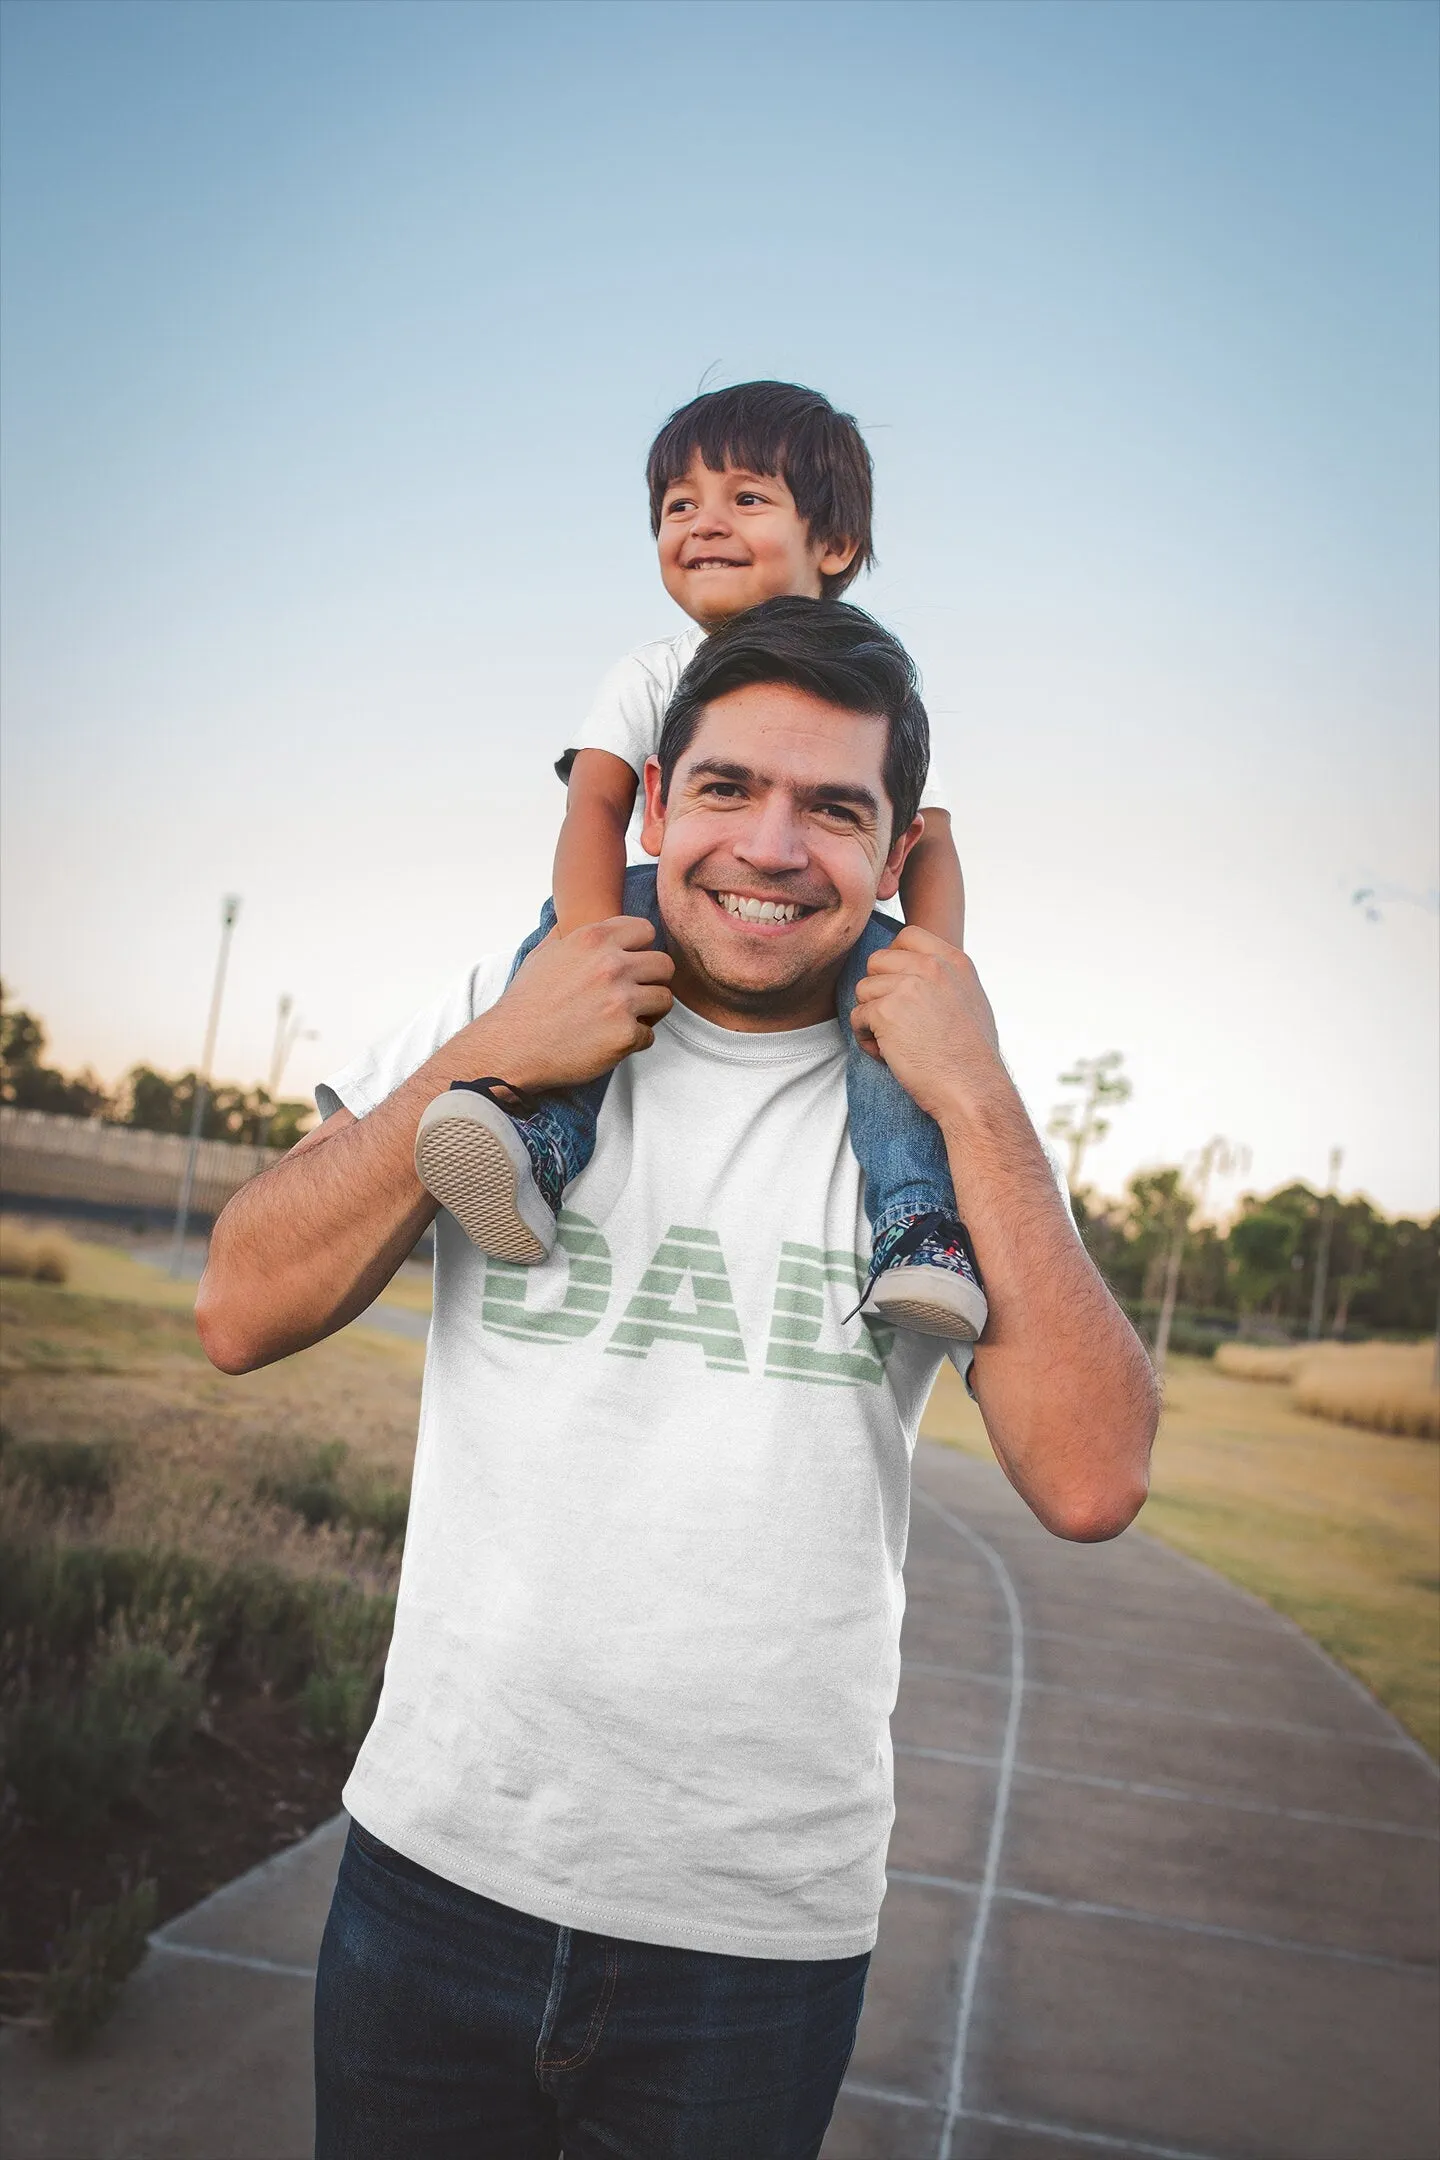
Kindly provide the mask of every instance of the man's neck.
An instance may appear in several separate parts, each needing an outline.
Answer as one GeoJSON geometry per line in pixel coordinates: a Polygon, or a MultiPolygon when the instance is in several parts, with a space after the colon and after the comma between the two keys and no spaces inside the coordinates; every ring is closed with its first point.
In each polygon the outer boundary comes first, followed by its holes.
{"type": "Polygon", "coordinates": [[[671,947],[676,970],[671,986],[675,1000],[708,1022],[733,1031],[750,1033],[792,1031],[821,1024],[835,1017],[839,969],[830,970],[823,981],[795,984],[777,992],[752,996],[716,982],[693,967],[682,953],[671,947]]]}

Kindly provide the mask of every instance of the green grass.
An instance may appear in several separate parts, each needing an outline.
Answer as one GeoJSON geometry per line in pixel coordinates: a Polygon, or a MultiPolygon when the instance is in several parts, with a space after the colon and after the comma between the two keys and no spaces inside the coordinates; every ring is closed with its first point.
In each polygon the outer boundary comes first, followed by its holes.
{"type": "MultiPolygon", "coordinates": [[[[1137,1526],[1214,1569],[1292,1619],[1369,1688],[1431,1753],[1440,1756],[1440,1451],[1433,1442],[1360,1430],[1299,1412],[1273,1386],[1225,1377],[1206,1360],[1175,1358],[1168,1374],[1165,1410],[1154,1456],[1151,1495],[1137,1526]]],[[[943,1372],[921,1425],[924,1434],[989,1458],[990,1451],[978,1411],[953,1373],[943,1372]]]]}

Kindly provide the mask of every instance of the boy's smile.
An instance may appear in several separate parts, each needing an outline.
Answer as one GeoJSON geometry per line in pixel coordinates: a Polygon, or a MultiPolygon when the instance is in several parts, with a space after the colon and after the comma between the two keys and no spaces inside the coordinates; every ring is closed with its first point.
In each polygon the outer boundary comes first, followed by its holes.
{"type": "Polygon", "coordinates": [[[697,456],[686,475],[665,489],[658,540],[661,575],[668,593],[687,614],[707,629],[766,600],[784,595],[821,598],[823,577],[840,573],[854,556],[854,543],[838,549],[813,541],[786,482],[778,475],[762,475],[730,465],[716,473],[697,456]]]}

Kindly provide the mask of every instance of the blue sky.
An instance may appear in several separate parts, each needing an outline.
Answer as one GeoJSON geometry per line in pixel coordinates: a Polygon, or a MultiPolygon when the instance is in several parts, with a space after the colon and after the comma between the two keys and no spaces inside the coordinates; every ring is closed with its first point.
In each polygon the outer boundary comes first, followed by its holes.
{"type": "Polygon", "coordinates": [[[69,1063],[186,1065],[199,1051],[222,890],[245,896],[217,1061],[226,1076],[261,1077],[281,990],[317,1030],[288,1077],[305,1086],[535,918],[563,803],[549,766],[606,665],[631,644],[681,626],[654,572],[640,469],[654,427],[701,383],[769,374],[816,384],[862,421],[877,463],[879,571],[853,593],[906,638],[921,665],[971,891],[971,938],[1019,1082],[1042,1115],[1074,1055],[1123,1048],[1137,1091],[1090,1167],[1106,1187],[1223,1132],[1253,1148],[1253,1183],[1322,1176],[1331,1144],[1346,1148],[1342,1183],[1404,1211],[1436,1207],[1437,10],[1416,0],[1329,4],[711,0],[283,5],[7,0],[4,10],[4,975],[69,1063]],[[1386,893],[1374,922],[1349,897],[1363,883],[1386,893]]]}

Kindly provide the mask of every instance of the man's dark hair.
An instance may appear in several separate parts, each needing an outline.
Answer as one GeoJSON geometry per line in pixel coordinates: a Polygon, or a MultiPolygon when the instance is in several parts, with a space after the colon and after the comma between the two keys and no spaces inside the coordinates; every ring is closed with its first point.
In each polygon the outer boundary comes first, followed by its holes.
{"type": "Polygon", "coordinates": [[[772,381],[757,381],[703,394],[673,413],[654,440],[647,463],[652,532],[658,535],[666,490],[686,475],[697,455],[712,472],[731,466],[784,479],[812,541],[837,550],[853,542],[857,551],[845,570],[820,578],[825,598],[835,599],[874,561],[872,463],[854,417],[837,411],[820,393],[800,386],[772,381]]]}
{"type": "Polygon", "coordinates": [[[901,643],[863,611],[847,603],[783,595],[730,619],[705,639],[682,674],[666,713],[657,751],[662,777],[662,797],[667,798],[675,767],[691,743],[704,710],[715,700],[747,684],[785,683],[803,689],[842,709],[886,720],[888,733],[881,774],[893,811],[891,842],[908,827],[918,808],[929,766],[929,725],[913,662],[901,643]]]}

